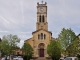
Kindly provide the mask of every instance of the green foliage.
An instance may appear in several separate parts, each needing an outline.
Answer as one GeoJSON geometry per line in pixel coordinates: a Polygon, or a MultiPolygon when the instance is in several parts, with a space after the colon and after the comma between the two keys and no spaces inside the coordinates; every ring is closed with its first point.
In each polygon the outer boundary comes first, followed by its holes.
{"type": "Polygon", "coordinates": [[[2,41],[0,45],[1,45],[2,52],[5,54],[10,54],[14,53],[14,50],[16,50],[12,47],[17,47],[17,45],[20,41],[20,39],[16,36],[18,35],[14,35],[10,34],[11,35],[6,35],[2,37],[2,41]]]}
{"type": "Polygon", "coordinates": [[[59,59],[61,55],[61,52],[59,42],[54,40],[51,40],[49,45],[47,47],[47,51],[48,55],[52,57],[52,59],[60,60],[59,59]]]}
{"type": "Polygon", "coordinates": [[[22,50],[24,54],[24,56],[27,56],[27,60],[32,57],[33,51],[33,49],[29,43],[24,43],[23,48],[22,46],[22,50]]]}
{"type": "Polygon", "coordinates": [[[66,49],[72,42],[75,38],[77,36],[75,34],[70,28],[68,29],[63,28],[61,32],[60,32],[58,36],[58,40],[60,41],[61,46],[63,50],[67,50],[66,49]]]}
{"type": "Polygon", "coordinates": [[[77,54],[77,56],[80,60],[80,54],[77,54]]]}
{"type": "Polygon", "coordinates": [[[80,53],[80,40],[77,36],[74,41],[67,47],[66,51],[68,51],[68,55],[71,56],[75,56],[80,53]]]}

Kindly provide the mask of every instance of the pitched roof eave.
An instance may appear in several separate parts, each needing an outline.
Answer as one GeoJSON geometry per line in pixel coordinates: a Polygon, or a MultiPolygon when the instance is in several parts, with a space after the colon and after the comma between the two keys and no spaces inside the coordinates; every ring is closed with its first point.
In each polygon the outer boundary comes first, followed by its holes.
{"type": "Polygon", "coordinates": [[[45,31],[49,33],[51,33],[52,36],[52,32],[46,30],[40,29],[31,33],[33,34],[41,30],[45,31]]]}

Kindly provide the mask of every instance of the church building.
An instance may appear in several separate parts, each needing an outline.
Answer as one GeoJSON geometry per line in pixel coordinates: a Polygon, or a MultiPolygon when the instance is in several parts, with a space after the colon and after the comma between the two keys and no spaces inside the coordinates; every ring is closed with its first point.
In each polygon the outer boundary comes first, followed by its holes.
{"type": "Polygon", "coordinates": [[[32,47],[34,51],[33,57],[48,57],[47,50],[46,50],[49,43],[51,42],[49,41],[54,39],[52,36],[52,32],[48,31],[48,27],[47,16],[47,3],[46,2],[44,3],[39,3],[38,1],[37,6],[37,18],[36,27],[36,31],[32,32],[32,37],[24,41],[24,43],[28,42],[32,47]]]}

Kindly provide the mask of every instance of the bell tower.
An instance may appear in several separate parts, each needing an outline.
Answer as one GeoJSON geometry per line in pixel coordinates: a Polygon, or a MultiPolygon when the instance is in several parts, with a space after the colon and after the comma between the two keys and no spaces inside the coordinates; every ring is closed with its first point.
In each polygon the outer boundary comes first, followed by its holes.
{"type": "Polygon", "coordinates": [[[37,17],[36,30],[42,29],[47,30],[48,30],[48,29],[47,16],[47,3],[45,2],[44,4],[43,1],[40,5],[38,1],[37,6],[37,17]]]}

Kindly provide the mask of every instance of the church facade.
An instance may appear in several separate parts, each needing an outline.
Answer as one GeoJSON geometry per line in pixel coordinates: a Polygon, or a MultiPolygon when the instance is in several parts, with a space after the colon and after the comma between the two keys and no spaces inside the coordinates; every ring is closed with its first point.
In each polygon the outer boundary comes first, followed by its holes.
{"type": "Polygon", "coordinates": [[[32,32],[32,37],[24,41],[24,43],[28,42],[32,47],[34,51],[33,57],[48,57],[47,51],[47,47],[50,42],[50,40],[53,40],[55,38],[52,38],[52,34],[49,30],[48,32],[48,28],[47,15],[47,5],[46,1],[43,5],[43,2],[41,5],[38,1],[37,6],[37,18],[36,27],[36,31],[32,32]]]}

